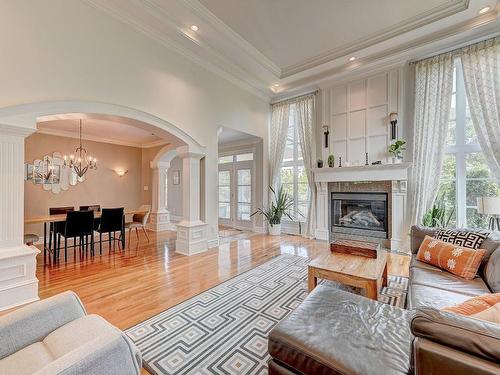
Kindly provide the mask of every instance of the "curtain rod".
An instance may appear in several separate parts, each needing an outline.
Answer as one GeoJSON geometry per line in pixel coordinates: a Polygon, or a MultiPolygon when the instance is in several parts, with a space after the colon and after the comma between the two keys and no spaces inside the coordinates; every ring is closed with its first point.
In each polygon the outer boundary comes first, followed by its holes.
{"type": "Polygon", "coordinates": [[[284,102],[297,100],[298,99],[302,97],[305,97],[309,95],[316,94],[319,92],[319,88],[315,90],[311,91],[299,94],[299,95],[292,96],[287,98],[279,99],[276,101],[269,103],[272,105],[284,102]]]}
{"type": "Polygon", "coordinates": [[[464,45],[460,47],[454,48],[450,50],[433,55],[418,60],[412,61],[408,65],[413,65],[426,60],[436,57],[451,53],[454,57],[458,56],[463,53],[463,50],[470,47],[478,44],[487,42],[491,40],[500,39],[500,35],[496,35],[492,37],[491,37],[469,44],[464,45]]]}

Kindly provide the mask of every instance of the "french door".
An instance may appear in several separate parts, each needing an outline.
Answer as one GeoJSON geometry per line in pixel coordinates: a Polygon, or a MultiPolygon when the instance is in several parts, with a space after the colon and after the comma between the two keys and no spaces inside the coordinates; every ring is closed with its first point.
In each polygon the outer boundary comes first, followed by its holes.
{"type": "Polygon", "coordinates": [[[252,220],[250,216],[252,212],[253,192],[253,161],[243,161],[245,162],[228,163],[219,165],[218,180],[218,188],[219,192],[218,196],[219,218],[219,223],[227,226],[248,228],[252,228],[252,220]]]}

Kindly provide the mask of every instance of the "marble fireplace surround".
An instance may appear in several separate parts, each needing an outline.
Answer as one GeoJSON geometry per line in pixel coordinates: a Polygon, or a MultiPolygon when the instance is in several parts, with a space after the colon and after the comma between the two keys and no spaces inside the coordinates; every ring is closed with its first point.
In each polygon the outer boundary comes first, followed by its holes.
{"type": "MultiPolygon", "coordinates": [[[[392,164],[369,166],[318,168],[314,168],[314,177],[317,190],[317,217],[316,238],[328,241],[332,239],[331,224],[330,197],[332,192],[377,192],[388,193],[388,236],[387,240],[371,238],[374,242],[380,242],[383,246],[395,251],[406,251],[408,230],[407,219],[407,185],[408,175],[407,171],[412,163],[402,163],[398,164],[392,164]]],[[[345,235],[339,235],[343,238],[356,238],[355,236],[345,235]]]]}

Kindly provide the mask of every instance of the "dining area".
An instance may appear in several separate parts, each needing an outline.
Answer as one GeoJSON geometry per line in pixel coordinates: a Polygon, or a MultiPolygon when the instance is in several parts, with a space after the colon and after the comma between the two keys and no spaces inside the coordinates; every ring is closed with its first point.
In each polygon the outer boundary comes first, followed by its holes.
{"type": "Polygon", "coordinates": [[[25,226],[43,225],[43,236],[33,233],[24,233],[24,241],[28,246],[42,242],[44,262],[60,263],[61,259],[68,262],[68,251],[73,250],[73,259],[77,259],[76,255],[83,257],[94,257],[98,251],[99,256],[116,250],[125,251],[134,230],[138,243],[142,236],[149,243],[149,238],[146,227],[150,216],[151,205],[143,205],[136,209],[126,209],[122,207],[102,207],[98,204],[91,205],[69,206],[49,207],[47,215],[25,217],[24,222],[25,226]]]}

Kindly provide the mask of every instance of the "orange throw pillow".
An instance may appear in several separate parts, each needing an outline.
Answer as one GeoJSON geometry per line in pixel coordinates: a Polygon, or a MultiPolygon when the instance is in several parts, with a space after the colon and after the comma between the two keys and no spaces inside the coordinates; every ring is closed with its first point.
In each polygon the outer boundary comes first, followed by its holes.
{"type": "Polygon", "coordinates": [[[443,308],[442,310],[445,311],[463,315],[478,319],[489,321],[495,323],[500,324],[500,293],[495,294],[490,294],[474,297],[456,306],[443,308]]]}
{"type": "Polygon", "coordinates": [[[421,245],[417,254],[417,260],[433,265],[466,279],[473,279],[476,275],[478,269],[485,254],[485,250],[481,249],[477,250],[459,246],[441,241],[428,236],[426,236],[421,245]]]}

